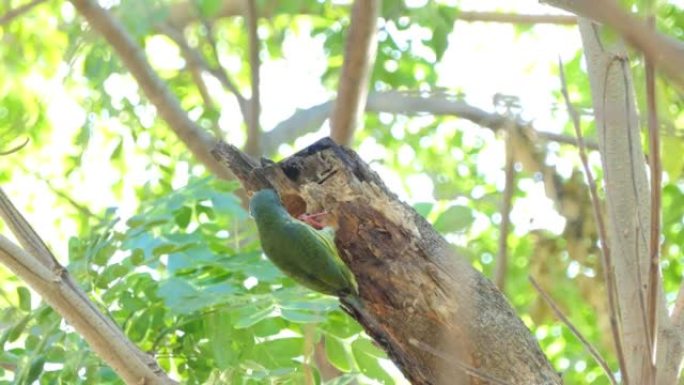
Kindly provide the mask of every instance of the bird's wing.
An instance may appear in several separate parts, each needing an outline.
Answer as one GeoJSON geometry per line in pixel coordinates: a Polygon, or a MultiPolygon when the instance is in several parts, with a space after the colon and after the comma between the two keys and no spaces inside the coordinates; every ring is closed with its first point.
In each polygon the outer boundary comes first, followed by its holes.
{"type": "Polygon", "coordinates": [[[340,258],[334,240],[334,234],[332,228],[326,228],[322,230],[317,230],[304,223],[297,221],[293,221],[290,229],[293,233],[292,239],[297,239],[308,240],[299,245],[302,259],[305,263],[301,264],[300,268],[302,274],[309,276],[316,275],[318,281],[322,281],[331,286],[340,286],[340,280],[342,280],[350,286],[355,286],[355,282],[347,273],[348,268],[344,264],[340,258]]]}

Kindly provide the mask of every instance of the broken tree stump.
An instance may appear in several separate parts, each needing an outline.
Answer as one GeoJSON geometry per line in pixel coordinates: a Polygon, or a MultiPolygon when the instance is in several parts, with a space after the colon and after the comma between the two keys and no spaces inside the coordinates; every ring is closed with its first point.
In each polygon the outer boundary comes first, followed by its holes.
{"type": "Polygon", "coordinates": [[[249,194],[264,188],[273,188],[278,191],[289,212],[294,216],[309,212],[327,211],[328,224],[336,229],[335,242],[341,257],[356,276],[363,308],[344,307],[385,350],[413,385],[517,384],[553,385],[563,383],[542,352],[537,342],[498,289],[453,249],[427,222],[408,205],[400,201],[356,153],[325,138],[277,164],[264,159],[259,163],[232,146],[222,142],[213,150],[214,156],[238,178],[249,194]]]}

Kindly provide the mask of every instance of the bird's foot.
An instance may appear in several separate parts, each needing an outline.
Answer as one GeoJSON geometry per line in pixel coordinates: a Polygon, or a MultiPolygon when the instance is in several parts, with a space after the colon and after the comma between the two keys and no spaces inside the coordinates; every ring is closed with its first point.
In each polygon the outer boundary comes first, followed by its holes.
{"type": "Polygon", "coordinates": [[[328,212],[324,211],[319,213],[309,214],[303,213],[296,218],[308,224],[314,228],[319,230],[324,228],[325,224],[318,218],[328,216],[328,212]]]}

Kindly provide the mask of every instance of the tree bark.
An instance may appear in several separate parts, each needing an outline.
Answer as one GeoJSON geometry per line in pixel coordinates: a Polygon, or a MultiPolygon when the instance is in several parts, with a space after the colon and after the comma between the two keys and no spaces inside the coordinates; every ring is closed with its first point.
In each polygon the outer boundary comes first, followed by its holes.
{"type": "Polygon", "coordinates": [[[231,145],[220,143],[213,152],[219,161],[230,168],[250,193],[263,188],[276,188],[292,216],[307,212],[326,211],[336,234],[335,242],[342,258],[354,273],[359,284],[361,306],[346,305],[346,309],[385,350],[413,385],[444,384],[450,385],[494,383],[561,385],[561,379],[551,366],[535,340],[499,290],[464,259],[412,208],[399,200],[354,152],[326,138],[278,163],[263,160],[261,166],[231,145]]]}
{"type": "Polygon", "coordinates": [[[330,122],[331,128],[331,136],[338,144],[349,145],[352,141],[354,132],[362,119],[368,93],[368,85],[376,55],[377,41],[377,22],[382,0],[355,0],[352,8],[351,23],[345,45],[344,61],[341,72],[338,88],[338,96],[330,122]]]}
{"type": "MultiPolygon", "coordinates": [[[[603,268],[614,270],[620,322],[626,365],[624,374],[632,384],[645,383],[651,368],[649,340],[646,315],[648,290],[650,217],[650,194],[636,108],[630,71],[624,47],[619,44],[609,47],[599,40],[599,26],[586,19],[580,19],[579,25],[585,52],[598,133],[601,158],[605,175],[606,207],[608,215],[609,244],[614,256],[612,265],[603,268]]],[[[659,363],[656,384],[673,384],[678,377],[679,364],[672,365],[673,361],[681,361],[681,334],[672,328],[667,312],[662,287],[658,289],[657,309],[659,322],[656,362],[659,363]]]]}

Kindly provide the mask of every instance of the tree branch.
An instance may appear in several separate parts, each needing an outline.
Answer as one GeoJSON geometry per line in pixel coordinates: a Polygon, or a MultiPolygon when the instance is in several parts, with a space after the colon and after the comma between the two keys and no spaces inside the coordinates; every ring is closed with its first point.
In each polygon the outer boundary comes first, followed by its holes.
{"type": "Polygon", "coordinates": [[[182,109],[177,99],[151,67],[145,56],[143,51],[132,39],[117,20],[113,17],[94,0],[70,0],[77,10],[89,23],[96,30],[109,42],[151,102],[156,108],[161,117],[186,145],[194,156],[218,177],[225,178],[232,177],[215,160],[210,153],[217,140],[192,121],[182,109]]]}
{"type": "MultiPolygon", "coordinates": [[[[645,64],[646,82],[649,148],[649,162],[651,189],[651,224],[649,244],[649,256],[650,261],[649,270],[647,303],[648,307],[648,323],[651,348],[652,375],[650,379],[655,384],[657,372],[656,357],[654,353],[657,348],[658,322],[658,298],[660,287],[660,250],[661,190],[662,168],[661,164],[659,128],[656,99],[655,70],[651,59],[646,58],[645,64]]],[[[653,28],[655,20],[651,17],[651,28],[653,28]]]]}
{"type": "MultiPolygon", "coordinates": [[[[231,92],[236,98],[243,117],[246,119],[247,100],[239,91],[234,83],[223,68],[213,68],[196,48],[191,47],[181,32],[168,24],[160,23],[156,27],[159,31],[173,40],[178,46],[186,60],[200,67],[216,78],[224,88],[231,92]]],[[[216,51],[215,45],[211,37],[209,42],[212,47],[212,51],[216,51]]],[[[211,34],[210,29],[206,33],[211,34]]],[[[216,56],[217,63],[219,62],[216,56]]]]}
{"type": "Polygon", "coordinates": [[[128,384],[144,384],[167,385],[176,384],[159,367],[153,357],[141,351],[129,340],[112,320],[103,315],[74,281],[66,269],[60,265],[42,240],[18,211],[4,193],[0,189],[0,213],[24,247],[24,250],[0,234],[0,261],[30,286],[82,336],[96,353],[128,384]]]}
{"type": "Polygon", "coordinates": [[[515,189],[515,161],[513,144],[514,142],[512,136],[518,134],[514,131],[516,127],[512,125],[507,129],[505,142],[506,144],[506,155],[504,171],[505,173],[505,184],[502,198],[501,211],[501,223],[499,227],[499,247],[498,254],[494,271],[494,281],[499,290],[505,293],[505,285],[508,268],[508,237],[510,230],[510,214],[512,203],[513,193],[515,189]]]}
{"type": "Polygon", "coordinates": [[[260,114],[260,60],[259,55],[260,47],[260,43],[258,35],[258,15],[256,5],[256,0],[247,0],[247,7],[246,14],[249,43],[249,60],[251,71],[251,88],[252,92],[249,104],[249,111],[246,120],[248,129],[246,147],[245,145],[246,152],[250,155],[257,156],[261,155],[261,132],[259,120],[260,114]]]}
{"type": "MultiPolygon", "coordinates": [[[[626,362],[620,318],[619,301],[617,297],[617,288],[614,263],[611,252],[613,246],[610,240],[602,212],[596,182],[590,167],[584,143],[579,115],[570,101],[562,63],[558,63],[561,80],[561,92],[564,98],[579,144],[579,154],[589,189],[595,221],[598,229],[601,248],[602,262],[609,309],[610,326],[614,344],[621,372],[625,379],[625,383],[629,384],[628,370],[626,362]]],[[[585,41],[585,49],[590,52],[592,44],[585,41]]]]}
{"type": "MultiPolygon", "coordinates": [[[[576,24],[577,17],[570,15],[542,14],[516,14],[495,12],[461,11],[457,16],[458,20],[470,22],[493,22],[523,24],[554,24],[569,25],[576,24]]],[[[194,11],[197,7],[190,1],[180,1],[172,4],[169,10],[168,22],[177,28],[182,28],[198,20],[194,11]]],[[[246,1],[242,0],[222,0],[220,8],[215,14],[213,20],[244,15],[246,1]]],[[[274,9],[279,1],[275,0],[264,1],[262,18],[271,18],[274,12],[268,12],[269,9],[274,9]]],[[[299,9],[292,10],[288,13],[300,15],[312,14],[312,11],[303,6],[299,9]]]]}
{"type": "MultiPolygon", "coordinates": [[[[377,92],[369,94],[366,105],[366,112],[384,112],[409,115],[429,114],[433,115],[454,116],[470,121],[478,125],[497,131],[503,128],[511,121],[519,129],[523,127],[530,127],[529,123],[493,112],[489,112],[456,99],[438,95],[432,95],[426,96],[404,92],[391,91],[387,92],[377,92]]],[[[269,154],[273,153],[280,144],[305,134],[317,131],[329,116],[334,101],[328,101],[310,108],[296,111],[291,117],[283,121],[264,135],[263,142],[264,153],[269,154]]],[[[541,131],[535,131],[535,136],[544,141],[550,141],[573,145],[577,145],[577,139],[566,135],[541,131]]],[[[594,142],[587,141],[587,148],[597,149],[598,145],[594,142]]]]}
{"type": "Polygon", "coordinates": [[[33,0],[26,4],[20,6],[14,9],[8,11],[0,17],[0,27],[8,24],[18,17],[26,13],[32,9],[36,6],[42,4],[47,0],[33,0]]]}
{"type": "MultiPolygon", "coordinates": [[[[580,20],[580,29],[586,57],[602,161],[605,175],[606,203],[610,245],[614,254],[621,257],[614,260],[617,293],[624,345],[627,378],[640,384],[652,368],[649,356],[650,348],[645,301],[648,285],[650,217],[650,194],[641,142],[641,137],[634,98],[634,92],[628,63],[620,40],[610,47],[600,40],[598,26],[586,20],[580,20]]],[[[658,287],[657,317],[664,321],[659,326],[657,338],[664,345],[657,348],[658,362],[669,362],[670,349],[666,346],[669,342],[664,339],[670,328],[667,321],[667,311],[662,287],[658,287]]],[[[675,383],[677,368],[658,370],[658,384],[675,383]]]]}
{"type": "Polygon", "coordinates": [[[30,139],[31,138],[27,137],[22,144],[20,144],[8,150],[5,150],[0,152],[0,156],[3,156],[12,154],[21,150],[22,149],[29,143],[30,139]]]}
{"type": "Polygon", "coordinates": [[[459,11],[457,15],[457,21],[480,22],[512,23],[515,24],[549,24],[572,25],[577,25],[577,17],[573,15],[539,14],[518,14],[495,12],[479,12],[459,11]]]}
{"type": "Polygon", "coordinates": [[[352,8],[351,23],[346,41],[344,61],[338,87],[338,96],[331,119],[331,137],[338,143],[347,145],[351,142],[355,129],[361,121],[368,92],[368,84],[373,63],[375,59],[377,43],[377,21],[380,5],[380,0],[355,0],[352,8]]]}
{"type": "Polygon", "coordinates": [[[606,24],[618,31],[629,43],[641,51],[661,70],[682,87],[684,87],[684,47],[683,43],[669,36],[660,33],[648,27],[647,23],[633,16],[624,10],[613,0],[603,0],[599,1],[589,0],[541,0],[541,2],[564,9],[595,21],[606,24]]]}
{"type": "Polygon", "coordinates": [[[605,360],[594,346],[587,340],[567,317],[563,313],[548,293],[545,292],[542,287],[538,284],[534,278],[530,276],[529,279],[533,286],[541,296],[542,298],[552,310],[556,316],[558,318],[562,321],[581,343],[594,359],[596,362],[603,370],[612,385],[619,385],[612,371],[605,360]]]}

